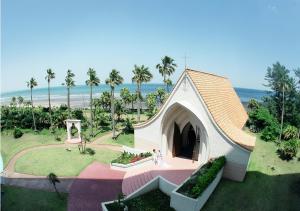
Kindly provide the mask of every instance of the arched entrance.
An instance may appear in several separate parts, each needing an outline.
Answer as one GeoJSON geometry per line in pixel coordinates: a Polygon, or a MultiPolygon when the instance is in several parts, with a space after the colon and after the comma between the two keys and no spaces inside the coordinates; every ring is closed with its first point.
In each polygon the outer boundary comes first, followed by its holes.
{"type": "Polygon", "coordinates": [[[190,110],[184,106],[178,103],[171,105],[164,115],[162,122],[162,144],[161,148],[163,155],[173,157],[181,157],[193,160],[202,162],[206,162],[209,156],[208,147],[208,142],[207,133],[205,128],[200,119],[190,110]]]}
{"type": "Polygon", "coordinates": [[[196,149],[195,150],[196,142],[196,133],[191,123],[189,121],[184,127],[181,133],[180,134],[180,129],[177,123],[174,123],[174,127],[173,144],[173,156],[179,157],[183,157],[191,159],[193,158],[193,154],[196,149]]]}

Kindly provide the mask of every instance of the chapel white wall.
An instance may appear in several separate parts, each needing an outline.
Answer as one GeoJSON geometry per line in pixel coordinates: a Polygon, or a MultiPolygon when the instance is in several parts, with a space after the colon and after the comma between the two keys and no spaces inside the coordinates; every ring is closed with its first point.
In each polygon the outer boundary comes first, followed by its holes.
{"type": "MultiPolygon", "coordinates": [[[[228,139],[213,123],[207,111],[204,103],[200,99],[196,90],[188,77],[183,76],[182,80],[176,86],[172,96],[157,117],[152,121],[141,127],[136,127],[134,133],[135,143],[135,147],[143,150],[152,151],[153,148],[162,149],[162,152],[170,155],[172,147],[172,142],[173,140],[172,135],[173,131],[169,129],[168,134],[170,138],[168,144],[164,143],[166,138],[166,134],[163,134],[162,127],[163,120],[166,113],[171,106],[177,103],[183,106],[195,114],[196,115],[189,115],[190,120],[193,125],[198,124],[199,120],[205,128],[207,135],[207,146],[201,148],[199,155],[199,162],[206,162],[209,157],[217,157],[221,155],[225,155],[228,161],[224,171],[224,176],[236,180],[243,180],[247,167],[250,154],[250,151],[246,150],[238,145],[228,140],[228,139]],[[167,149],[164,149],[165,144],[168,146],[167,149]]],[[[176,110],[173,115],[176,116],[176,110]]],[[[184,125],[179,127],[182,129],[184,125]]]]}

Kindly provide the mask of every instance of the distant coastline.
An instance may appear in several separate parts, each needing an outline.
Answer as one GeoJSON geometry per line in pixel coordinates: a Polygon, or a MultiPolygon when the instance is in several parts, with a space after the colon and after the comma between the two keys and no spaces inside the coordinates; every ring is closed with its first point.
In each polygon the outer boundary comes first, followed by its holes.
{"type": "MultiPolygon", "coordinates": [[[[83,85],[79,85],[71,88],[71,107],[88,107],[89,103],[89,87],[83,85]]],[[[268,95],[268,92],[264,90],[251,89],[245,88],[234,88],[240,98],[242,103],[245,104],[252,98],[261,101],[263,97],[268,95]]],[[[56,87],[51,87],[51,102],[53,106],[58,106],[62,104],[66,104],[67,101],[66,88],[62,86],[56,87]]],[[[21,96],[26,100],[30,100],[30,93],[29,89],[25,90],[21,90],[2,93],[0,99],[1,105],[8,105],[10,102],[12,97],[16,97],[21,96]]],[[[48,101],[47,88],[37,88],[33,90],[33,99],[35,105],[48,106],[48,101]]],[[[155,92],[156,89],[165,85],[161,84],[155,84],[142,84],[142,92],[143,96],[147,95],[148,93],[155,92]]],[[[94,98],[100,97],[101,93],[105,91],[110,91],[110,87],[102,83],[100,86],[94,88],[94,98]]],[[[136,84],[122,84],[116,88],[115,92],[117,97],[119,97],[120,90],[123,88],[128,88],[131,92],[135,92],[136,88],[136,84]]]]}

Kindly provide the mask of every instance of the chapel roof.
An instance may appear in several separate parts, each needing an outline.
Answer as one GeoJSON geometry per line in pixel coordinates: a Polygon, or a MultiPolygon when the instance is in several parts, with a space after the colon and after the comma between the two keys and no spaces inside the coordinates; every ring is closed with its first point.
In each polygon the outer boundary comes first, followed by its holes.
{"type": "Polygon", "coordinates": [[[199,93],[207,107],[212,117],[218,126],[232,141],[241,146],[249,150],[253,150],[255,143],[255,137],[248,134],[242,130],[248,118],[247,112],[245,110],[240,100],[231,83],[228,78],[212,74],[194,70],[186,69],[185,71],[190,78],[194,84],[199,93]]]}

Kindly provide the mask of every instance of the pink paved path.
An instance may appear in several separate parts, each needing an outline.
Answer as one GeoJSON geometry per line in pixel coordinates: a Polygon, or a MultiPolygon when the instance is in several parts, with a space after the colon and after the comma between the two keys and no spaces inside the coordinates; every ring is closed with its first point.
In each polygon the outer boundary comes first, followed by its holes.
{"type": "Polygon", "coordinates": [[[75,180],[72,185],[69,193],[68,206],[68,211],[96,211],[101,210],[101,202],[108,201],[116,199],[118,194],[122,192],[122,182],[125,172],[110,169],[109,165],[102,164],[98,162],[95,162],[90,165],[83,171],[80,174],[75,180]]]}

